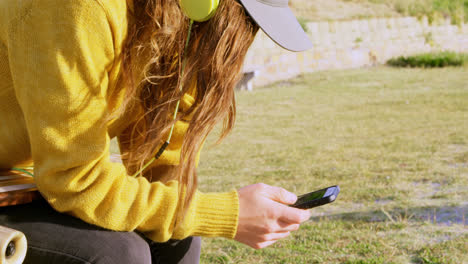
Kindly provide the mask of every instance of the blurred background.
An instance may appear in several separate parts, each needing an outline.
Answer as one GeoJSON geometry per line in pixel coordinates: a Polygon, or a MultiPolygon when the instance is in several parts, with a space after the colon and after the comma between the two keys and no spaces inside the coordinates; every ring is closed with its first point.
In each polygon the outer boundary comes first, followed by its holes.
{"type": "MultiPolygon", "coordinates": [[[[334,263],[357,264],[407,263],[428,264],[453,264],[468,263],[468,14],[468,0],[290,0],[290,6],[315,46],[310,51],[295,53],[281,49],[260,31],[249,51],[237,93],[237,116],[235,129],[221,144],[215,145],[219,129],[211,134],[201,154],[199,169],[199,188],[206,192],[224,191],[259,182],[284,187],[297,195],[338,184],[342,191],[334,203],[312,209],[312,218],[289,237],[265,249],[254,250],[231,240],[204,238],[201,263],[334,263]]],[[[118,160],[118,146],[113,140],[113,159],[118,160]]]]}
{"type": "Polygon", "coordinates": [[[203,239],[202,263],[345,263],[349,264],[412,263],[468,263],[468,55],[468,0],[290,0],[290,5],[315,46],[307,52],[295,53],[282,50],[260,31],[250,50],[244,66],[244,77],[237,87],[237,122],[233,133],[219,145],[214,146],[218,134],[213,132],[202,152],[199,169],[199,186],[202,191],[224,191],[259,182],[282,187],[299,194],[337,184],[342,188],[336,202],[312,210],[313,217],[290,237],[262,250],[254,250],[227,239],[203,239]]]}

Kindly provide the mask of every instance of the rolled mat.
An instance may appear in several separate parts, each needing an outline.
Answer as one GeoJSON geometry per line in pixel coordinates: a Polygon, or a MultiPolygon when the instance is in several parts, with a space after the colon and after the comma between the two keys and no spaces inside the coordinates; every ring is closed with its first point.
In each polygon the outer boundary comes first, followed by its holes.
{"type": "Polygon", "coordinates": [[[27,247],[27,243],[25,235],[22,232],[2,226],[0,226],[0,248],[1,252],[0,257],[0,264],[20,264],[23,262],[26,255],[27,247]]]}

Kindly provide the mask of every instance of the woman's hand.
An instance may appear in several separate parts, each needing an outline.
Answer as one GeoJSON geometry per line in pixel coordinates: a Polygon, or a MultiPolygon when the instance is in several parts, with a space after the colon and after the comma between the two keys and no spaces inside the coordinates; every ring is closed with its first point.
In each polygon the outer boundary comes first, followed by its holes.
{"type": "Polygon", "coordinates": [[[282,188],[270,186],[265,184],[259,183],[260,184],[249,185],[238,190],[240,207],[239,212],[239,220],[237,232],[234,239],[251,247],[257,249],[264,248],[289,235],[291,231],[297,230],[300,224],[310,218],[310,211],[299,209],[287,206],[296,202],[297,198],[295,194],[289,192],[282,188]]]}

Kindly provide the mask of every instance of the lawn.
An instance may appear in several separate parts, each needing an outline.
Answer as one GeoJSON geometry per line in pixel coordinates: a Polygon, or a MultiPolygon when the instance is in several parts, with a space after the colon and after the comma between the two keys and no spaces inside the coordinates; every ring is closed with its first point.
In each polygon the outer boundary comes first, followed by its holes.
{"type": "Polygon", "coordinates": [[[427,16],[431,22],[440,22],[446,18],[450,18],[454,24],[459,24],[464,22],[468,22],[468,0],[316,0],[312,1],[308,0],[291,0],[290,5],[295,15],[304,21],[318,21],[339,20],[362,19],[380,17],[416,16],[415,17],[427,16]]]}
{"type": "Polygon", "coordinates": [[[313,73],[249,92],[237,93],[238,115],[235,131],[220,145],[211,147],[217,136],[213,132],[202,153],[199,169],[200,189],[204,191],[223,191],[259,182],[284,187],[298,194],[337,184],[341,186],[341,193],[335,203],[312,210],[313,217],[290,237],[262,250],[254,250],[230,240],[218,238],[204,240],[201,263],[374,263],[468,263],[468,100],[468,72],[467,68],[422,69],[400,69],[380,67],[367,69],[313,73]]]}

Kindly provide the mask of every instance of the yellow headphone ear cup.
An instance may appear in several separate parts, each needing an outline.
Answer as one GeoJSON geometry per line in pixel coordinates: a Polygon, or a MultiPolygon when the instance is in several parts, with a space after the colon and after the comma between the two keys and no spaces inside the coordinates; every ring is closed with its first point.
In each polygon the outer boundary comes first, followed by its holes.
{"type": "Polygon", "coordinates": [[[219,3],[219,0],[180,0],[180,5],[182,9],[186,16],[193,20],[198,22],[202,22],[208,20],[214,15],[219,3]]]}

